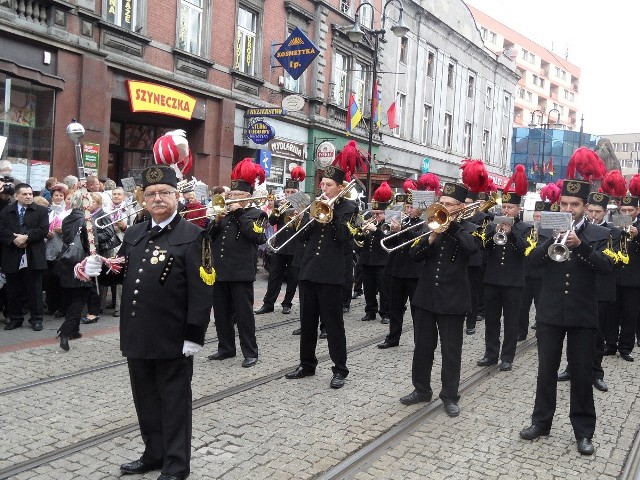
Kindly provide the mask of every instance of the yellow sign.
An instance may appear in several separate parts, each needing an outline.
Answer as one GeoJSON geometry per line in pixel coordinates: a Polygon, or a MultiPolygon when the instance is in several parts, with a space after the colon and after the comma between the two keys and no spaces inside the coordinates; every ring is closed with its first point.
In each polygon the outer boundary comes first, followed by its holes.
{"type": "Polygon", "coordinates": [[[146,82],[127,80],[128,86],[130,104],[132,112],[151,112],[175,116],[186,119],[191,119],[195,107],[196,99],[181,92],[167,87],[146,82]]]}

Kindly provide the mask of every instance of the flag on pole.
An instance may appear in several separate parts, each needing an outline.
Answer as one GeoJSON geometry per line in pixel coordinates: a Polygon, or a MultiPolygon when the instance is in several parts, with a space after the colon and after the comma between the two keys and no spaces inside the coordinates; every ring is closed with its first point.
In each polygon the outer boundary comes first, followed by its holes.
{"type": "Polygon", "coordinates": [[[532,173],[537,173],[538,169],[535,159],[533,157],[531,158],[532,162],[532,173]]]}
{"type": "Polygon", "coordinates": [[[392,129],[400,127],[399,119],[397,113],[397,107],[396,105],[399,101],[399,94],[393,103],[392,103],[387,112],[388,120],[388,126],[392,129]]]}
{"type": "Polygon", "coordinates": [[[372,107],[373,121],[376,126],[380,129],[381,121],[381,106],[380,99],[381,99],[378,82],[374,83],[374,92],[372,102],[372,107]]]}
{"type": "Polygon", "coordinates": [[[346,120],[346,126],[347,132],[352,132],[356,127],[362,118],[362,114],[358,105],[352,92],[350,94],[346,120]]]}
{"type": "Polygon", "coordinates": [[[547,172],[552,176],[554,175],[554,171],[553,158],[551,155],[548,163],[547,172]]]}

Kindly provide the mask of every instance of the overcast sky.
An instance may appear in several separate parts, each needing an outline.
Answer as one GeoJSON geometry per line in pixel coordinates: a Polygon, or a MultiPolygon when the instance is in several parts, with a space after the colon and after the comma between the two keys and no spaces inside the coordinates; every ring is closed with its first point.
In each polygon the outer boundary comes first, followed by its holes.
{"type": "Polygon", "coordinates": [[[640,27],[640,6],[636,0],[613,0],[609,2],[599,2],[580,0],[465,0],[466,2],[546,48],[564,58],[568,48],[568,60],[581,69],[578,116],[578,129],[580,116],[584,115],[584,132],[599,135],[617,133],[640,133],[640,97],[638,85],[640,81],[640,27]]]}

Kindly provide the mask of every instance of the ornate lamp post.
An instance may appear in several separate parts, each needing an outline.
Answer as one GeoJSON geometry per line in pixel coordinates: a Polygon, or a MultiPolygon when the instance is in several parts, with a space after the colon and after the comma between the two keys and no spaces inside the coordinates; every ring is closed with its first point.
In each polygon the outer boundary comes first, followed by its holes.
{"type": "Polygon", "coordinates": [[[542,137],[542,147],[540,157],[540,167],[538,171],[539,181],[544,182],[545,175],[544,170],[545,154],[545,150],[547,131],[549,129],[553,126],[558,126],[562,125],[559,123],[561,114],[559,110],[554,108],[545,114],[542,110],[534,110],[531,114],[531,123],[527,126],[531,129],[538,127],[541,127],[542,137]],[[551,115],[554,111],[556,114],[556,121],[552,123],[551,120],[551,115]],[[538,124],[536,122],[535,113],[539,114],[538,124]],[[546,121],[544,120],[546,115],[546,121]]]}

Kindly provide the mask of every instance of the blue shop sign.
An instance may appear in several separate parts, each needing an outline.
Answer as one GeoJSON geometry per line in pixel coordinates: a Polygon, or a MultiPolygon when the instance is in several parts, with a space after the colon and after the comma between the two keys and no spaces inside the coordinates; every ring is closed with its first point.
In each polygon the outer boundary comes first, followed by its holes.
{"type": "Polygon", "coordinates": [[[424,174],[429,172],[430,166],[430,159],[429,157],[425,157],[422,162],[421,171],[424,174]]]}
{"type": "Polygon", "coordinates": [[[267,124],[264,120],[257,119],[250,122],[247,129],[247,134],[250,139],[255,143],[261,145],[266,144],[270,140],[275,137],[275,129],[271,125],[267,124]]]}
{"type": "Polygon", "coordinates": [[[316,57],[320,53],[318,48],[312,43],[298,27],[296,27],[275,54],[275,58],[292,77],[297,80],[316,57]]]}

